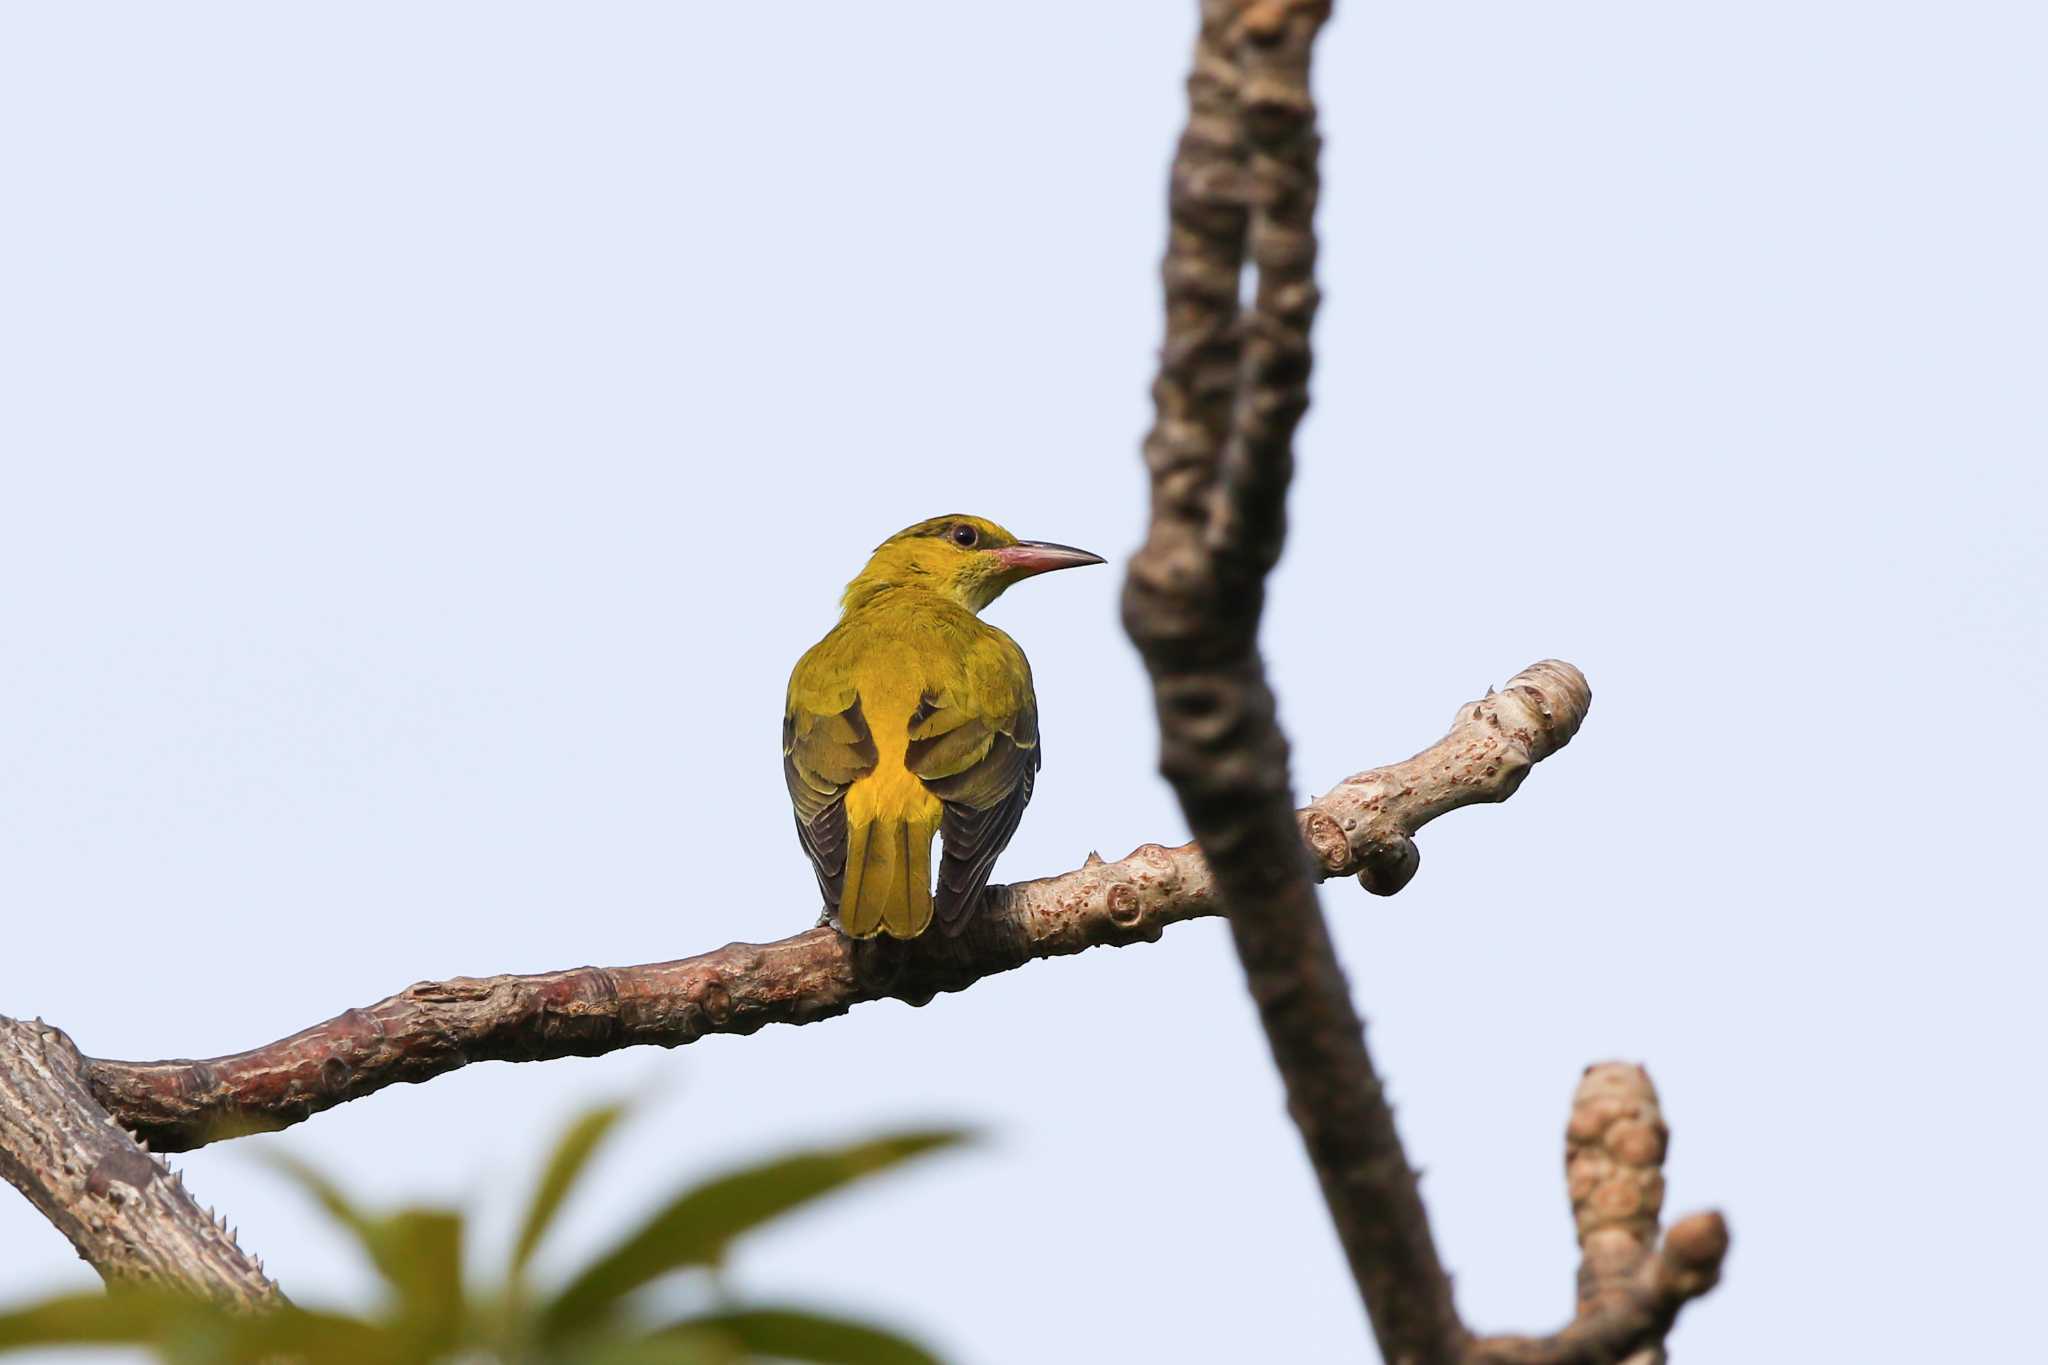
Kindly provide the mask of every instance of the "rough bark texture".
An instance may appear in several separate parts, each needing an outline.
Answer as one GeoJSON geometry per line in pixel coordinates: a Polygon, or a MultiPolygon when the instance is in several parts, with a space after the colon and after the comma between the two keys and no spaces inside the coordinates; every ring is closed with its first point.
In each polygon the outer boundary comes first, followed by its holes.
{"type": "MultiPolygon", "coordinates": [[[[1157,939],[1169,923],[1219,913],[1211,875],[1196,848],[1148,844],[1115,863],[1098,860],[1059,876],[997,889],[960,939],[931,935],[905,943],[849,940],[826,928],[767,944],[736,944],[676,962],[425,983],[253,1051],[201,1061],[89,1061],[92,1090],[101,1104],[160,1151],[188,1150],[239,1133],[281,1128],[394,1083],[422,1081],[479,1060],[527,1061],[602,1053],[633,1045],[677,1046],[710,1033],[750,1033],[770,1023],[802,1024],[839,1015],[858,1003],[890,997],[918,1003],[1034,960],[1157,939]]],[[[1584,676],[1569,664],[1547,660],[1521,672],[1502,691],[1460,708],[1446,737],[1405,762],[1355,775],[1291,818],[1290,836],[1325,877],[1356,875],[1390,891],[1388,868],[1414,870],[1413,834],[1429,821],[1462,805],[1505,800],[1535,763],[1569,741],[1591,701],[1584,676]]]]}
{"type": "MultiPolygon", "coordinates": [[[[1154,682],[1163,771],[1205,855],[1286,1093],[1384,1358],[1392,1365],[1449,1365],[1453,1362],[1617,1361],[1630,1351],[1657,1352],[1680,1303],[1711,1285],[1727,1237],[1716,1216],[1686,1221],[1653,1256],[1655,1168],[1641,1163],[1648,1117],[1601,1128],[1578,1160],[1607,1162],[1580,1212],[1587,1234],[1585,1302],[1575,1323],[1553,1339],[1475,1339],[1463,1325],[1314,888],[1351,832],[1321,811],[1292,812],[1287,747],[1257,645],[1265,580],[1285,541],[1284,500],[1293,469],[1292,436],[1307,406],[1314,315],[1319,141],[1309,77],[1311,49],[1331,7],[1326,0],[1205,0],[1188,91],[1188,117],[1170,175],[1170,232],[1164,264],[1165,332],[1154,389],[1155,423],[1144,446],[1152,493],[1147,539],[1128,569],[1123,618],[1154,682]],[[1240,279],[1247,261],[1257,269],[1252,307],[1239,317],[1240,279]]],[[[1413,841],[1379,840],[1355,868],[1368,891],[1393,893],[1416,872],[1413,841]]],[[[1575,670],[1542,664],[1526,673],[1567,684],[1580,714],[1589,699],[1575,670]]],[[[1480,767],[1508,792],[1540,752],[1480,767]]]]}
{"type": "Polygon", "coordinates": [[[195,1293],[228,1305],[254,1309],[283,1301],[257,1261],[242,1251],[226,1226],[198,1207],[177,1176],[135,1142],[90,1095],[83,1058],[60,1029],[0,1016],[0,1174],[22,1191],[109,1283],[147,1284],[195,1293]]]}
{"type": "Polygon", "coordinates": [[[1566,1175],[1581,1252],[1578,1313],[1570,1326],[1549,1338],[1495,1337],[1475,1342],[1468,1359],[1474,1365],[1663,1365],[1664,1339],[1683,1305],[1715,1285],[1730,1241],[1726,1225],[1718,1213],[1694,1214],[1676,1223],[1657,1245],[1664,1190],[1662,1168],[1669,1138],[1654,1088],[1642,1067],[1612,1061],[1588,1068],[1575,1096],[1566,1134],[1566,1175]]]}
{"type": "MultiPolygon", "coordinates": [[[[1288,751],[1256,644],[1266,575],[1281,550],[1293,431],[1307,406],[1313,317],[1318,138],[1309,83],[1310,50],[1330,8],[1319,0],[1213,0],[1205,5],[1189,88],[1189,115],[1170,178],[1171,236],[1163,268],[1166,327],[1145,454],[1153,492],[1148,540],[1129,566],[1124,621],[1152,676],[1161,733],[1161,765],[1209,862],[1289,1102],[1385,1358],[1400,1365],[1449,1365],[1467,1344],[1418,1191],[1322,916],[1291,803],[1288,751]],[[1244,319],[1235,316],[1246,252],[1258,271],[1253,305],[1244,319]]],[[[1412,859],[1386,854],[1369,864],[1367,886],[1394,890],[1413,872],[1412,859]]]]}

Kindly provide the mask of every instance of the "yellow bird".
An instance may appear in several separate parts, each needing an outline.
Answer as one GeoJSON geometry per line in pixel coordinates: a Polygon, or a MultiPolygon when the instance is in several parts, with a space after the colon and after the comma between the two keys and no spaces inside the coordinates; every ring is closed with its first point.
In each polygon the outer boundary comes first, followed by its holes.
{"type": "Polygon", "coordinates": [[[976,615],[1012,584],[1035,573],[1105,562],[1096,555],[1064,545],[1020,540],[990,520],[955,514],[921,522],[885,540],[844,593],[840,623],[800,658],[790,678],[783,727],[784,770],[802,844],[812,862],[829,917],[850,937],[916,937],[936,918],[949,935],[963,928],[1029,801],[1041,755],[1030,665],[1017,643],[976,615]],[[931,844],[937,834],[944,846],[934,895],[931,844]]]}

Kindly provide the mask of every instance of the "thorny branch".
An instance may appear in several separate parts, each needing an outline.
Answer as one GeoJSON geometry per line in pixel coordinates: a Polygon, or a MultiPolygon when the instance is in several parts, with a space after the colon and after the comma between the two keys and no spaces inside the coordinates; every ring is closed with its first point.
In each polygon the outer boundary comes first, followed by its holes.
{"type": "MultiPolygon", "coordinates": [[[[1631,1262],[1625,1276],[1587,1249],[1601,1289],[1567,1332],[1545,1341],[1475,1340],[1460,1320],[1420,1196],[1322,916],[1291,808],[1288,750],[1257,644],[1266,575],[1281,554],[1294,431],[1307,407],[1314,314],[1319,140],[1309,75],[1312,46],[1330,11],[1328,0],[1203,0],[1184,129],[1170,174],[1170,234],[1163,267],[1165,334],[1154,387],[1155,423],[1144,447],[1153,492],[1147,539],[1128,569],[1124,622],[1152,677],[1161,736],[1161,765],[1204,852],[1289,1102],[1385,1359],[1398,1365],[1618,1359],[1598,1353],[1618,1344],[1656,1351],[1682,1300],[1710,1287],[1726,1239],[1708,1237],[1697,1219],[1680,1224],[1663,1254],[1631,1262]],[[1239,316],[1240,283],[1247,260],[1257,269],[1253,305],[1239,316]]],[[[1414,870],[1411,847],[1373,863],[1362,879],[1370,889],[1396,890],[1414,870]]]]}
{"type": "MultiPolygon", "coordinates": [[[[1148,844],[1116,863],[1097,860],[1066,874],[998,889],[958,940],[932,935],[905,943],[853,941],[822,927],[768,944],[737,944],[674,962],[423,983],[263,1047],[206,1061],[87,1062],[98,1103],[161,1151],[187,1150],[240,1133],[281,1128],[394,1083],[420,1082],[479,1060],[525,1061],[599,1054],[634,1045],[677,1046],[711,1033],[751,1033],[770,1023],[804,1024],[839,1015],[864,1002],[892,997],[918,1004],[1037,959],[1158,939],[1168,924],[1219,912],[1210,873],[1195,848],[1148,844]]],[[[1584,677],[1571,665],[1547,660],[1521,672],[1499,692],[1461,708],[1445,738],[1404,762],[1353,776],[1300,812],[1291,837],[1310,850],[1322,877],[1353,875],[1383,895],[1397,889],[1415,869],[1413,835],[1429,821],[1463,805],[1506,800],[1538,762],[1572,738],[1591,700],[1584,677]]]]}
{"type": "Polygon", "coordinates": [[[110,1284],[152,1285],[186,1291],[239,1308],[260,1308],[283,1302],[258,1261],[243,1252],[224,1223],[199,1208],[178,1177],[115,1123],[89,1093],[84,1062],[69,1038],[52,1026],[0,1017],[0,1174],[23,1192],[110,1284]]]}

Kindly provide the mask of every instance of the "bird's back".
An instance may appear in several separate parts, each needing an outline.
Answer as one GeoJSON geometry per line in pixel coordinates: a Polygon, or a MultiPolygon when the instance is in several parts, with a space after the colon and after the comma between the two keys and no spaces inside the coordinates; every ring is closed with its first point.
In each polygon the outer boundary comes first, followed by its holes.
{"type": "Polygon", "coordinates": [[[878,594],[854,609],[798,662],[790,681],[784,731],[785,767],[800,829],[828,906],[849,936],[915,937],[935,918],[931,843],[943,829],[946,835],[936,906],[942,925],[953,930],[963,923],[1028,798],[1037,757],[1035,706],[1028,663],[1011,638],[954,603],[919,589],[900,589],[878,594]]]}

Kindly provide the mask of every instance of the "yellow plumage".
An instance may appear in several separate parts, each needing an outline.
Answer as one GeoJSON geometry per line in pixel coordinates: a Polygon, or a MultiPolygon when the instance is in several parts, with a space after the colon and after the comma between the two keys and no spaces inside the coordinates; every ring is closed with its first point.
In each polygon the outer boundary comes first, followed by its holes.
{"type": "Polygon", "coordinates": [[[1047,570],[1102,561],[1069,547],[1022,541],[980,517],[952,516],[919,523],[885,542],[846,591],[841,622],[799,660],[790,680],[784,719],[784,766],[801,840],[814,866],[827,909],[850,937],[916,937],[936,919],[951,933],[963,927],[1030,797],[1039,758],[1036,706],[1028,660],[1008,635],[978,619],[977,613],[1016,580],[1047,570]],[[944,842],[935,892],[931,846],[935,836],[944,842]]]}
{"type": "Polygon", "coordinates": [[[941,822],[941,804],[903,762],[909,741],[909,720],[921,700],[914,652],[897,653],[889,640],[883,648],[857,655],[850,675],[867,684],[861,689],[878,755],[890,755],[848,789],[845,808],[850,837],[845,883],[840,900],[845,933],[861,938],[882,930],[898,938],[920,935],[932,919],[930,847],[941,822]]]}

